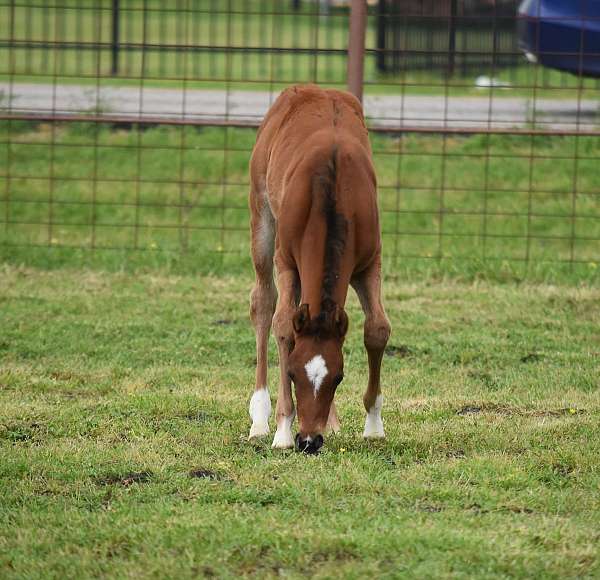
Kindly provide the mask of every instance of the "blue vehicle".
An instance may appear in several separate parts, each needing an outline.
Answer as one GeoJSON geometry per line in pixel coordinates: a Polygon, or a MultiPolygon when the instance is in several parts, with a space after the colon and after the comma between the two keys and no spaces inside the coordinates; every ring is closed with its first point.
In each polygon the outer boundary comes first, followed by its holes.
{"type": "Polygon", "coordinates": [[[519,45],[529,60],[547,67],[569,72],[582,76],[600,77],[600,0],[523,0],[518,11],[519,45]]]}

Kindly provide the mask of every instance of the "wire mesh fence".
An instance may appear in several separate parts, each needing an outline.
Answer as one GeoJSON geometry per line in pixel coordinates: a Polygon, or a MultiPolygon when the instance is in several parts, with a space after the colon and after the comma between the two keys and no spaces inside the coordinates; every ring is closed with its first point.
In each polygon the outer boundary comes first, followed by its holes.
{"type": "Polygon", "coordinates": [[[444,0],[436,2],[408,1],[399,2],[380,0],[377,21],[377,68],[382,72],[399,72],[403,70],[435,69],[451,76],[457,73],[464,77],[470,72],[494,65],[514,72],[520,63],[521,55],[518,50],[515,16],[518,2],[514,0],[499,0],[495,2],[459,2],[455,0],[444,0]]]}
{"type": "MultiPolygon", "coordinates": [[[[247,167],[257,125],[282,88],[298,81],[345,89],[350,10],[347,2],[268,0],[178,0],[169,4],[153,0],[58,0],[51,2],[16,0],[0,4],[0,239],[4,255],[30,256],[73,250],[85,254],[168,253],[212,260],[227,257],[248,263],[247,167]]],[[[579,272],[595,271],[600,260],[599,83],[582,64],[599,56],[581,40],[576,74],[525,60],[524,50],[539,61],[561,54],[555,47],[541,49],[542,33],[532,47],[520,47],[545,14],[518,15],[516,3],[496,1],[400,2],[381,0],[368,5],[364,67],[364,106],[369,124],[378,179],[384,251],[388,264],[451,264],[457,267],[527,270],[545,264],[579,272]]],[[[589,38],[600,18],[586,13],[583,26],[589,38]]]]}

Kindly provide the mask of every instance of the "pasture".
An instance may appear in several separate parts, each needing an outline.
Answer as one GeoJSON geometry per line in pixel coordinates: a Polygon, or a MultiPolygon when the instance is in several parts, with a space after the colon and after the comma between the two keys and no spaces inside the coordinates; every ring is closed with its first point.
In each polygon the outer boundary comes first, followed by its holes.
{"type": "MultiPolygon", "coordinates": [[[[343,432],[328,438],[320,456],[271,451],[270,441],[248,444],[247,404],[253,379],[254,338],[246,313],[251,276],[189,276],[154,271],[132,273],[62,268],[52,271],[4,265],[0,273],[0,574],[3,578],[128,577],[481,577],[596,577],[600,572],[598,557],[600,414],[599,394],[600,294],[598,288],[428,279],[412,281],[389,275],[384,285],[386,305],[394,330],[384,363],[385,420],[388,439],[368,444],[359,439],[365,417],[360,401],[367,375],[359,308],[353,295],[349,303],[350,333],[345,347],[346,375],[337,397],[343,432]]],[[[275,348],[271,345],[271,389],[275,386],[275,348]]]]}
{"type": "MultiPolygon", "coordinates": [[[[249,444],[247,407],[254,374],[254,336],[248,317],[248,294],[253,282],[248,258],[247,163],[255,132],[248,130],[149,128],[139,131],[80,124],[67,128],[14,122],[2,125],[0,192],[0,533],[1,578],[130,577],[549,577],[594,577],[600,574],[598,555],[600,417],[600,291],[598,287],[598,207],[597,138],[456,137],[372,137],[379,182],[385,262],[384,299],[394,331],[382,365],[387,441],[366,443],[360,439],[364,418],[361,399],[367,376],[360,309],[353,293],[349,301],[350,331],[345,347],[346,377],[336,396],[343,432],[327,438],[323,452],[315,457],[270,450],[270,440],[249,444]],[[579,193],[571,194],[575,175],[579,193]]],[[[270,343],[271,396],[276,388],[276,350],[270,343]]]]}
{"type": "MultiPolygon", "coordinates": [[[[255,341],[247,310],[253,279],[249,256],[248,163],[256,132],[251,129],[118,123],[0,121],[0,579],[45,578],[561,578],[600,577],[600,308],[600,137],[578,136],[411,134],[371,135],[378,185],[383,246],[384,301],[393,329],[383,362],[385,441],[363,442],[364,411],[361,400],[368,376],[360,307],[352,292],[347,307],[351,327],[344,347],[345,379],[335,397],[342,428],[315,457],[271,449],[274,415],[269,439],[248,442],[248,405],[254,381],[255,341]]],[[[10,85],[25,82],[83,85],[98,98],[89,115],[112,113],[98,90],[119,84],[144,87],[275,91],[294,81],[346,86],[347,8],[336,7],[325,17],[308,1],[294,14],[271,0],[172,2],[122,0],[115,28],[111,2],[35,2],[0,6],[0,79],[10,85]],[[112,51],[119,48],[118,71],[113,69],[112,51]]],[[[455,38],[457,52],[490,51],[490,62],[469,70],[458,61],[452,77],[432,65],[445,66],[448,24],[405,21],[402,52],[422,54],[426,66],[383,75],[376,67],[376,24],[372,8],[366,33],[365,88],[366,94],[480,96],[490,102],[507,96],[560,99],[597,98],[598,82],[520,63],[502,68],[505,48],[487,26],[460,25],[455,38]],[[472,85],[479,74],[510,81],[512,88],[477,89],[472,85]]],[[[278,358],[273,340],[269,348],[269,384],[274,404],[278,358]]],[[[0,114],[15,113],[11,90],[0,91],[0,114]]],[[[576,121],[587,118],[577,106],[576,121]]]]}

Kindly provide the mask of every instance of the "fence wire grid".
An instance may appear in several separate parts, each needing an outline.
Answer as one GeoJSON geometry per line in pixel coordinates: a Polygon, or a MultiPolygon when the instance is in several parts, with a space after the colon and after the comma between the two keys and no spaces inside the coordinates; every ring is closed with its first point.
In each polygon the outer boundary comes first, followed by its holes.
{"type": "MultiPolygon", "coordinates": [[[[110,250],[187,253],[198,256],[231,255],[249,261],[248,162],[258,124],[281,90],[290,84],[307,82],[343,89],[347,83],[350,3],[341,1],[237,0],[177,0],[166,4],[157,0],[17,0],[0,4],[0,244],[6,252],[74,249],[96,253],[110,250]]],[[[578,270],[595,269],[600,261],[599,82],[580,68],[573,74],[527,61],[519,44],[528,19],[518,14],[518,2],[497,0],[428,2],[381,0],[367,4],[363,102],[370,129],[378,183],[384,254],[392,265],[409,262],[471,263],[493,268],[550,264],[578,270]]],[[[582,40],[579,53],[569,54],[581,63],[600,58],[582,40]]],[[[600,17],[586,16],[584,21],[600,28],[600,17]]],[[[544,61],[543,47],[537,42],[538,61],[544,61]]]]}

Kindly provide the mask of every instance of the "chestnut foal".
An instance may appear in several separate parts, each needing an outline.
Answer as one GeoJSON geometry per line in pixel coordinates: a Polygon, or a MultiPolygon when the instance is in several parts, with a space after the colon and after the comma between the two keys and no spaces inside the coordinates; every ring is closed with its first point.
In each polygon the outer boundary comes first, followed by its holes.
{"type": "Polygon", "coordinates": [[[364,339],[369,365],[369,381],[363,400],[367,413],[363,437],[384,438],[380,376],[382,357],[390,332],[390,326],[381,302],[381,245],[376,194],[376,182],[367,130],[359,101],[349,93],[310,86],[295,86],[284,91],[270,109],[259,130],[250,165],[251,179],[250,199],[253,260],[256,274],[256,282],[251,294],[251,318],[255,328],[257,357],[256,382],[249,410],[252,421],[249,438],[268,435],[271,405],[267,384],[267,350],[269,333],[272,323],[278,347],[281,376],[276,409],[277,429],[272,446],[316,453],[323,444],[323,433],[327,427],[337,433],[339,424],[333,399],[337,387],[343,379],[342,348],[349,321],[344,310],[349,284],[355,289],[365,314],[364,339]],[[300,431],[293,440],[292,426],[296,413],[291,391],[294,382],[300,431]],[[276,267],[279,301],[273,278],[274,263],[276,267]]]}

